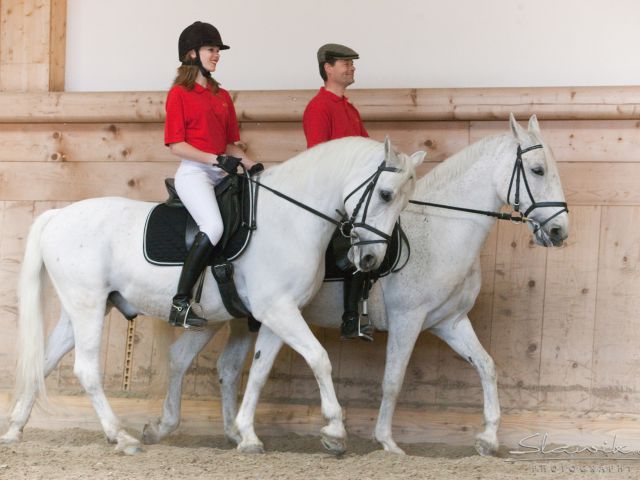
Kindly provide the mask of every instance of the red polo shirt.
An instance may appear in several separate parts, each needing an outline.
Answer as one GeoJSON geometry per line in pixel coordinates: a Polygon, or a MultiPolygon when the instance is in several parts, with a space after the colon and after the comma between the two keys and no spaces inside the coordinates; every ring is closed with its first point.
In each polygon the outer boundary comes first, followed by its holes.
{"type": "Polygon", "coordinates": [[[165,137],[165,144],[185,142],[202,151],[218,155],[226,153],[227,145],[239,140],[239,129],[235,109],[231,98],[228,92],[221,88],[215,94],[196,83],[192,91],[180,86],[174,86],[168,93],[166,102],[165,137]]]}
{"type": "Polygon", "coordinates": [[[308,104],[303,115],[303,126],[308,148],[323,142],[335,139],[351,136],[369,137],[368,133],[364,127],[358,111],[348,100],[345,96],[340,97],[322,87],[317,94],[308,104]]]}

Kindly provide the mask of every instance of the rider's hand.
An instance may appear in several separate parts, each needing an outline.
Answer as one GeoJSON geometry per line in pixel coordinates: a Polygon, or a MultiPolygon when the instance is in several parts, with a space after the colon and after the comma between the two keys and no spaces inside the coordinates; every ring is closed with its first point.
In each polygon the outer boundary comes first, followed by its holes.
{"type": "Polygon", "coordinates": [[[217,166],[229,174],[235,174],[240,163],[242,159],[228,155],[217,155],[217,163],[213,166],[217,166]]]}
{"type": "Polygon", "coordinates": [[[265,169],[264,168],[263,164],[258,162],[259,163],[255,163],[248,171],[249,175],[255,175],[263,171],[265,169]]]}

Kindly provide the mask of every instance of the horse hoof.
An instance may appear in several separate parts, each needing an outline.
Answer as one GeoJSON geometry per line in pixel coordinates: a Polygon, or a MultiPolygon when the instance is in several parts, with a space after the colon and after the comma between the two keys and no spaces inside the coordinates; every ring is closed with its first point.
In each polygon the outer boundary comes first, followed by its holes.
{"type": "Polygon", "coordinates": [[[333,437],[323,433],[321,436],[321,441],[323,446],[331,453],[337,456],[343,455],[346,451],[346,440],[342,438],[333,437]]]}
{"type": "Polygon", "coordinates": [[[239,452],[247,454],[264,454],[264,449],[263,444],[261,443],[245,444],[240,443],[237,448],[239,452]]]}
{"type": "Polygon", "coordinates": [[[144,426],[142,433],[142,442],[147,445],[157,444],[160,440],[158,432],[156,426],[153,424],[149,423],[144,426]]]}
{"type": "Polygon", "coordinates": [[[138,444],[127,444],[129,445],[119,446],[121,445],[116,446],[115,451],[127,455],[135,455],[142,452],[142,447],[138,444]]]}
{"type": "Polygon", "coordinates": [[[394,442],[388,442],[390,443],[385,442],[381,442],[385,451],[395,454],[400,455],[406,455],[406,453],[394,442]]]}
{"type": "Polygon", "coordinates": [[[141,445],[139,441],[131,436],[127,433],[123,431],[120,431],[117,436],[117,443],[115,449],[116,452],[122,453],[126,455],[134,455],[142,451],[141,445]]]}
{"type": "Polygon", "coordinates": [[[19,436],[13,436],[5,435],[1,437],[0,438],[0,444],[12,444],[17,443],[21,440],[19,436]]]}
{"type": "Polygon", "coordinates": [[[476,437],[475,446],[478,453],[482,456],[492,456],[496,454],[499,446],[497,440],[485,438],[481,434],[476,437]]]}

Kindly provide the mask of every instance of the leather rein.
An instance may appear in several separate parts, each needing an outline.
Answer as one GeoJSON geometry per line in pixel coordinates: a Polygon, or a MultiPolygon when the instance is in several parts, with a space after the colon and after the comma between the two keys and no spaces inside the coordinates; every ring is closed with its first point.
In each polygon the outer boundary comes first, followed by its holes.
{"type": "Polygon", "coordinates": [[[512,206],[513,211],[509,213],[481,210],[434,203],[415,200],[409,200],[409,203],[477,214],[493,217],[499,220],[508,220],[517,223],[531,223],[534,227],[534,234],[551,220],[564,212],[569,212],[568,207],[566,202],[553,201],[547,202],[536,202],[530,189],[523,164],[522,155],[530,151],[543,148],[542,144],[537,144],[524,149],[518,144],[515,164],[512,172],[507,195],[507,202],[512,206]],[[529,217],[530,213],[537,208],[543,208],[545,207],[560,207],[560,209],[540,223],[529,217]],[[523,214],[520,209],[520,181],[521,177],[524,182],[526,192],[531,202],[530,206],[523,214]],[[513,189],[514,197],[513,204],[511,201],[511,195],[513,189]]]}
{"type": "Polygon", "coordinates": [[[351,245],[354,246],[377,243],[390,243],[391,236],[366,223],[366,219],[370,202],[376,185],[380,176],[384,172],[400,172],[402,169],[387,166],[384,160],[378,167],[376,171],[345,197],[344,202],[346,205],[347,200],[362,188],[365,187],[363,192],[350,218],[347,217],[346,213],[336,210],[342,217],[341,222],[291,197],[260,182],[260,176],[254,179],[247,175],[248,180],[256,185],[256,189],[263,188],[299,207],[335,225],[344,237],[351,239],[351,245]],[[355,228],[363,228],[381,237],[381,240],[359,240],[353,229],[355,228]],[[364,203],[364,208],[362,218],[360,222],[356,222],[356,218],[364,203]]]}

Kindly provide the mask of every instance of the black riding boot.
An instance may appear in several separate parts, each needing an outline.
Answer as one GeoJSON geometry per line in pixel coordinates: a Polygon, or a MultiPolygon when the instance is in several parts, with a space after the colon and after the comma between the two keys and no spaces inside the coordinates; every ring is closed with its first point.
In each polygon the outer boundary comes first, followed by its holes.
{"type": "Polygon", "coordinates": [[[372,333],[372,329],[370,325],[360,325],[359,303],[362,299],[366,280],[367,282],[366,273],[358,272],[352,275],[346,275],[344,283],[344,313],[342,317],[341,336],[344,339],[361,338],[364,340],[373,341],[372,333]]]}
{"type": "Polygon", "coordinates": [[[207,264],[211,254],[213,247],[207,235],[203,232],[198,232],[185,260],[181,273],[176,294],[173,298],[169,319],[169,323],[175,326],[194,327],[199,327],[206,324],[207,320],[200,317],[193,312],[190,301],[193,288],[200,275],[207,264]]]}

